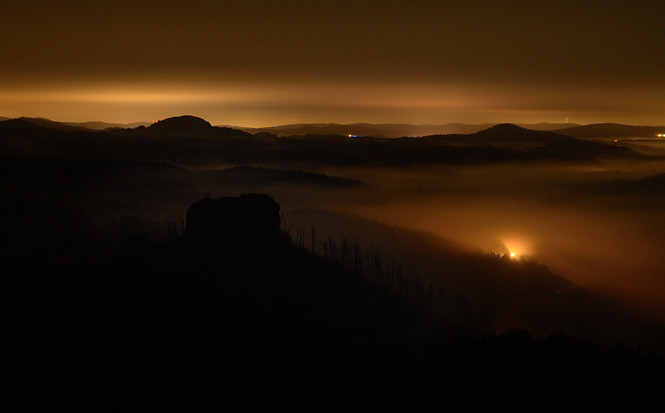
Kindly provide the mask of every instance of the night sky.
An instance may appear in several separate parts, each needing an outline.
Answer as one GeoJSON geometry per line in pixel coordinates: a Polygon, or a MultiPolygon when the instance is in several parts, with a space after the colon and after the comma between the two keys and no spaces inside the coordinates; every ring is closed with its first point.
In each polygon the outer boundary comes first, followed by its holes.
{"type": "Polygon", "coordinates": [[[665,7],[661,1],[518,1],[435,0],[413,1],[231,1],[69,0],[59,1],[7,0],[0,5],[0,117],[40,116],[62,121],[150,122],[172,116],[192,114],[219,125],[262,126],[306,122],[337,122],[406,123],[563,122],[566,116],[574,123],[612,122],[639,125],[665,125],[665,7]]]}

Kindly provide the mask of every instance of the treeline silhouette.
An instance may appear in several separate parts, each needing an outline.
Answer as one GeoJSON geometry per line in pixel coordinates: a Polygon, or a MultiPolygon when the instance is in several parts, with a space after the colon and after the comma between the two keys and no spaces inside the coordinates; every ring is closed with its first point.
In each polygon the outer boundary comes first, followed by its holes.
{"type": "Polygon", "coordinates": [[[68,206],[33,198],[3,198],[0,202],[4,213],[0,218],[3,230],[0,237],[4,246],[0,251],[0,271],[8,277],[57,277],[98,261],[111,255],[120,249],[129,248],[133,245],[149,242],[158,245],[169,243],[183,236],[185,221],[184,214],[172,215],[161,220],[150,219],[129,215],[123,215],[116,217],[93,217],[71,210],[68,206]]]}
{"type": "Polygon", "coordinates": [[[405,271],[376,247],[365,247],[357,240],[348,240],[343,234],[341,240],[336,240],[331,233],[320,237],[313,223],[307,229],[296,227],[294,235],[289,234],[297,246],[306,249],[334,266],[341,267],[344,272],[361,278],[377,286],[385,287],[416,305],[425,307],[429,311],[434,311],[458,334],[471,332],[478,333],[490,331],[492,323],[492,315],[486,311],[478,311],[471,306],[467,297],[455,291],[446,290],[422,279],[418,274],[412,271],[405,271]]]}
{"type": "Polygon", "coordinates": [[[361,408],[439,408],[473,410],[496,408],[540,410],[650,407],[662,397],[664,361],[645,355],[637,348],[618,343],[602,347],[589,338],[555,334],[536,340],[524,329],[487,334],[474,328],[455,329],[451,320],[429,306],[428,288],[396,269],[376,251],[318,236],[311,227],[309,241],[300,229],[293,238],[279,228],[279,206],[266,195],[248,195],[236,198],[204,199],[191,206],[186,224],[176,218],[155,232],[143,231],[140,222],[125,221],[128,241],[113,254],[58,277],[15,280],[4,287],[6,312],[6,374],[13,378],[6,390],[10,409],[70,409],[171,408],[204,409],[241,405],[245,408],[361,408]],[[239,222],[252,226],[247,232],[239,222]]]}
{"type": "MultiPolygon", "coordinates": [[[[99,157],[90,158],[84,155],[79,157],[63,157],[7,156],[0,159],[0,179],[3,183],[0,199],[3,214],[0,218],[3,230],[0,237],[6,247],[0,250],[0,268],[6,273],[60,273],[68,271],[81,263],[94,261],[111,253],[127,238],[140,233],[155,241],[172,241],[176,234],[182,235],[185,229],[173,230],[177,226],[184,226],[184,216],[173,216],[170,211],[185,207],[190,193],[203,193],[222,187],[227,191],[239,192],[247,188],[284,186],[283,193],[291,187],[324,188],[331,190],[351,190],[370,187],[359,181],[318,173],[270,168],[245,166],[206,171],[192,171],[162,163],[99,157]]],[[[336,192],[326,192],[321,196],[334,197],[336,192]]]]}
{"type": "Polygon", "coordinates": [[[327,242],[330,237],[338,245],[357,241],[371,251],[380,248],[380,256],[385,262],[383,268],[400,267],[409,271],[405,275],[417,274],[426,290],[431,284],[435,293],[442,289],[445,297],[450,294],[465,297],[478,323],[476,327],[488,333],[491,325],[499,330],[516,326],[527,329],[538,337],[543,337],[554,331],[565,331],[573,335],[590,334],[598,340],[613,342],[621,338],[634,345],[642,344],[647,351],[662,354],[663,332],[661,323],[651,320],[612,300],[549,271],[547,267],[527,257],[512,260],[506,255],[485,252],[475,247],[440,238],[431,233],[412,230],[361,218],[354,214],[309,208],[285,213],[285,224],[296,239],[303,239],[306,247],[311,248],[310,223],[313,223],[318,234],[316,243],[327,242]]]}

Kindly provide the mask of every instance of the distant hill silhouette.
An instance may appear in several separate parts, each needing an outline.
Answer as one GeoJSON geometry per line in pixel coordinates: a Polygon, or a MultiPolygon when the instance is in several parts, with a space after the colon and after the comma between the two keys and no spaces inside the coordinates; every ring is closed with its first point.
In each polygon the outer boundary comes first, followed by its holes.
{"type": "Polygon", "coordinates": [[[636,126],[611,123],[603,123],[599,124],[595,124],[580,126],[557,130],[554,132],[564,135],[580,138],[613,138],[642,137],[655,138],[657,134],[661,134],[665,133],[665,126],[636,126]]]}
{"type": "Polygon", "coordinates": [[[358,123],[354,124],[316,123],[314,124],[296,124],[259,128],[238,127],[239,129],[253,133],[258,133],[263,132],[276,134],[278,136],[330,135],[336,135],[345,136],[350,135],[384,137],[420,136],[438,133],[470,133],[491,125],[488,124],[480,125],[464,125],[459,123],[443,125],[421,125],[399,124],[380,124],[358,123]]]}
{"type": "Polygon", "coordinates": [[[203,119],[189,115],[174,117],[161,120],[149,126],[146,130],[149,133],[177,137],[219,137],[223,136],[244,137],[251,137],[252,135],[242,131],[229,128],[219,127],[215,127],[203,119]]]}
{"type": "Polygon", "coordinates": [[[471,142],[482,143],[531,143],[550,142],[564,140],[569,140],[569,138],[556,133],[545,131],[537,131],[528,129],[512,124],[500,124],[478,132],[468,137],[471,142]]]}
{"type": "MultiPolygon", "coordinates": [[[[37,126],[52,129],[66,131],[81,131],[94,130],[99,131],[107,129],[116,128],[126,129],[127,128],[134,128],[140,126],[148,126],[151,124],[147,122],[137,122],[125,124],[118,123],[96,122],[61,122],[39,117],[35,118],[29,117],[21,117],[18,118],[29,122],[37,126]]],[[[10,118],[0,117],[0,122],[12,119],[10,118]]]]}
{"type": "Polygon", "coordinates": [[[627,147],[623,146],[587,140],[572,139],[568,140],[557,140],[540,147],[532,149],[531,151],[560,157],[571,160],[575,159],[591,161],[605,159],[654,159],[656,158],[641,154],[627,147]]]}
{"type": "Polygon", "coordinates": [[[462,135],[458,134],[440,135],[425,136],[417,139],[433,143],[449,143],[469,145],[534,145],[547,143],[562,140],[570,140],[570,137],[547,131],[539,131],[527,129],[513,124],[499,124],[471,134],[462,135]]]}
{"type": "Polygon", "coordinates": [[[135,128],[141,126],[148,126],[152,124],[149,122],[136,122],[124,124],[122,123],[111,123],[95,121],[91,121],[87,122],[62,122],[68,125],[78,127],[82,127],[87,129],[98,130],[102,130],[114,128],[120,128],[124,129],[131,128],[135,128]]]}
{"type": "Polygon", "coordinates": [[[184,115],[185,116],[173,117],[161,120],[149,126],[148,129],[158,131],[166,132],[170,134],[189,133],[206,133],[214,130],[212,125],[203,119],[194,116],[184,115]]]}
{"type": "MultiPolygon", "coordinates": [[[[345,124],[336,124],[332,123],[322,124],[297,124],[258,128],[234,127],[252,133],[264,132],[273,133],[279,136],[306,135],[310,134],[331,135],[356,135],[382,137],[412,137],[445,134],[471,134],[489,128],[495,124],[482,124],[470,125],[459,123],[451,123],[440,125],[434,125],[424,124],[420,125],[404,124],[371,124],[367,123],[345,124]]],[[[570,126],[577,126],[573,124],[559,124],[540,123],[536,124],[519,124],[519,126],[534,130],[549,130],[558,129],[570,126]]]]}
{"type": "Polygon", "coordinates": [[[88,129],[81,126],[75,126],[60,122],[53,121],[49,119],[43,118],[36,118],[22,117],[21,119],[29,122],[37,126],[47,128],[66,131],[83,131],[88,129]]]}
{"type": "Polygon", "coordinates": [[[351,138],[340,135],[310,135],[282,137],[260,133],[256,135],[233,129],[212,126],[208,121],[192,116],[182,116],[162,120],[146,128],[142,126],[132,129],[112,129],[101,131],[81,129],[67,130],[44,120],[44,126],[35,126],[34,121],[17,119],[0,122],[0,137],[7,153],[26,154],[34,149],[44,154],[67,156],[100,156],[147,160],[153,162],[180,164],[215,165],[222,163],[238,165],[269,165],[289,169],[298,169],[311,164],[374,166],[396,166],[448,164],[478,164],[543,161],[548,160],[560,162],[597,162],[596,157],[636,159],[637,155],[632,151],[600,144],[575,142],[574,138],[546,131],[534,131],[510,124],[497,125],[469,135],[436,135],[413,138],[384,139],[367,137],[351,138]]]}
{"type": "Polygon", "coordinates": [[[37,126],[32,122],[25,119],[18,118],[16,119],[11,119],[0,121],[0,133],[5,134],[9,134],[28,135],[32,134],[37,130],[37,126]]]}

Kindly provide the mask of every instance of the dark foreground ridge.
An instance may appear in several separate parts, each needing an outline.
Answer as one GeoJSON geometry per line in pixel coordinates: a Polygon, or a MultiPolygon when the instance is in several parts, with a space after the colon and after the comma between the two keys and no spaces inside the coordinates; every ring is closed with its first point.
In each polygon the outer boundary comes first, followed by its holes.
{"type": "Polygon", "coordinates": [[[643,356],[638,350],[620,344],[602,349],[591,340],[558,334],[537,341],[522,329],[487,335],[466,328],[463,335],[446,319],[409,299],[365,280],[296,246],[280,228],[279,205],[268,195],[249,194],[238,197],[206,198],[190,205],[185,237],[161,246],[136,238],[111,257],[59,279],[15,281],[6,300],[10,316],[4,333],[9,346],[6,374],[11,378],[9,408],[112,410],[156,408],[216,409],[241,405],[245,409],[287,407],[305,409],[334,408],[423,408],[483,410],[510,406],[510,410],[594,410],[606,407],[649,407],[663,391],[662,361],[643,356]]]}
{"type": "Polygon", "coordinates": [[[263,242],[279,233],[281,221],[280,214],[280,206],[270,196],[263,194],[245,194],[238,197],[223,197],[216,200],[208,197],[192,204],[187,211],[187,222],[185,235],[189,241],[202,246],[207,246],[223,244],[236,245],[240,242],[263,242]]]}

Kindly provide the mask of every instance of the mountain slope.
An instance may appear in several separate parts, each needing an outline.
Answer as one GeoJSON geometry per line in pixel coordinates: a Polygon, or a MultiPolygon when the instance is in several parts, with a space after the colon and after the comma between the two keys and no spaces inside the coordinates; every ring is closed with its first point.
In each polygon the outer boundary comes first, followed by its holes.
{"type": "Polygon", "coordinates": [[[608,138],[643,137],[654,138],[659,134],[665,133],[665,126],[637,126],[609,123],[603,123],[601,124],[596,124],[580,126],[556,130],[555,132],[560,134],[578,138],[608,138]]]}
{"type": "Polygon", "coordinates": [[[95,407],[102,401],[111,411],[129,405],[150,408],[207,408],[241,404],[245,407],[270,408],[274,405],[344,407],[350,406],[489,410],[498,408],[537,411],[544,399],[555,411],[571,405],[586,408],[610,405],[623,407],[648,406],[662,396],[662,362],[642,356],[639,350],[620,344],[604,350],[592,341],[559,334],[536,340],[527,331],[512,329],[500,334],[456,333],[450,324],[412,299],[389,290],[297,247],[282,233],[253,234],[254,238],[218,233],[224,241],[212,246],[185,237],[161,246],[134,236],[115,255],[57,279],[21,279],[9,286],[10,298],[2,301],[10,316],[5,322],[5,372],[13,378],[6,388],[9,407],[95,407]]]}
{"type": "Polygon", "coordinates": [[[84,131],[89,129],[81,126],[73,126],[65,123],[53,121],[49,119],[43,118],[33,118],[23,117],[18,119],[25,120],[37,126],[52,129],[66,131],[84,131]]]}
{"type": "Polygon", "coordinates": [[[463,135],[459,134],[439,135],[425,136],[417,139],[428,142],[437,143],[448,143],[468,145],[522,146],[524,145],[531,146],[563,140],[569,140],[572,138],[560,134],[548,131],[540,131],[527,129],[513,124],[500,124],[469,134],[463,135]]]}
{"type": "MultiPolygon", "coordinates": [[[[413,137],[443,134],[472,134],[490,127],[494,124],[482,124],[470,125],[459,123],[451,123],[440,125],[433,125],[425,124],[421,125],[405,124],[371,124],[367,123],[345,124],[298,124],[259,128],[253,128],[235,127],[242,130],[253,133],[264,132],[273,133],[280,136],[315,134],[336,135],[354,135],[384,137],[413,137]]],[[[557,124],[540,123],[536,124],[519,124],[519,126],[534,130],[550,130],[573,126],[575,124],[557,124]]]]}
{"type": "Polygon", "coordinates": [[[614,144],[604,143],[598,141],[572,139],[568,140],[563,140],[553,141],[543,146],[531,150],[535,153],[541,153],[549,155],[553,157],[560,156],[569,159],[590,160],[614,160],[657,159],[657,157],[641,154],[628,147],[614,144]]]}

